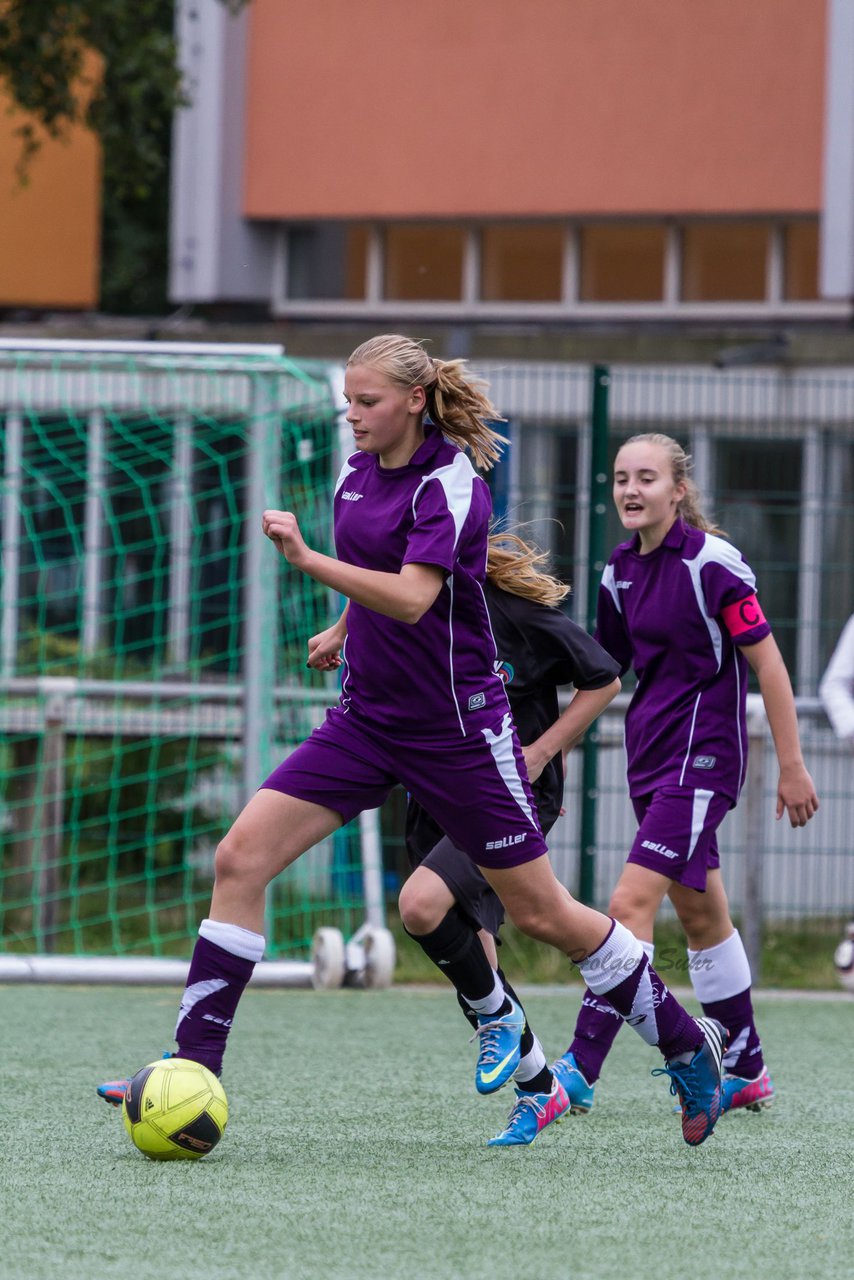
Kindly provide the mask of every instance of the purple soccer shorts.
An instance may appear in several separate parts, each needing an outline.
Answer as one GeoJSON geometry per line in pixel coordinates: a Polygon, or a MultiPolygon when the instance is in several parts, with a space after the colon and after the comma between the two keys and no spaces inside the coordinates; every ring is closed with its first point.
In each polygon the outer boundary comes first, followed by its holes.
{"type": "Polygon", "coordinates": [[[646,867],[688,888],[705,891],[708,871],[719,867],[720,861],[716,835],[717,829],[733,802],[727,797],[711,791],[687,788],[664,787],[649,795],[633,798],[632,802],[639,826],[627,861],[646,867]]]}
{"type": "Polygon", "coordinates": [[[339,812],[345,824],[363,810],[380,807],[394,785],[399,783],[419,802],[459,849],[463,849],[477,865],[501,869],[532,861],[547,852],[516,731],[508,711],[494,725],[451,740],[402,739],[375,732],[351,710],[346,712],[337,706],[328,711],[325,721],[261,785],[339,812]]]}

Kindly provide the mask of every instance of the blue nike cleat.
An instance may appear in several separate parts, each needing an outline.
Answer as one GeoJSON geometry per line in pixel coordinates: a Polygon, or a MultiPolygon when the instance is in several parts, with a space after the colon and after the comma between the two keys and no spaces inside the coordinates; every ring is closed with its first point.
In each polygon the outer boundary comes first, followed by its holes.
{"type": "Polygon", "coordinates": [[[501,1088],[513,1074],[520,1060],[520,1042],[525,1026],[525,1015],[520,1006],[508,996],[512,1008],[500,1018],[495,1015],[478,1015],[478,1029],[470,1040],[479,1039],[480,1043],[475,1081],[477,1091],[482,1094],[489,1094],[501,1088]]]}
{"type": "Polygon", "coordinates": [[[704,1034],[705,1040],[687,1063],[672,1059],[662,1068],[654,1069],[651,1074],[655,1076],[665,1074],[671,1078],[670,1092],[680,1100],[683,1138],[690,1145],[700,1145],[712,1132],[722,1112],[721,1064],[727,1037],[726,1029],[715,1019],[701,1017],[696,1020],[704,1034]]]}
{"type": "Polygon", "coordinates": [[[510,1113],[505,1129],[488,1142],[487,1146],[530,1145],[547,1126],[558,1121],[569,1110],[570,1101],[559,1079],[555,1077],[551,1093],[526,1093],[516,1088],[516,1101],[510,1113]]]}
{"type": "Polygon", "coordinates": [[[571,1115],[583,1115],[589,1113],[593,1106],[595,1085],[589,1084],[581,1071],[573,1054],[568,1051],[551,1065],[551,1071],[560,1081],[568,1097],[570,1104],[569,1110],[571,1115]]]}

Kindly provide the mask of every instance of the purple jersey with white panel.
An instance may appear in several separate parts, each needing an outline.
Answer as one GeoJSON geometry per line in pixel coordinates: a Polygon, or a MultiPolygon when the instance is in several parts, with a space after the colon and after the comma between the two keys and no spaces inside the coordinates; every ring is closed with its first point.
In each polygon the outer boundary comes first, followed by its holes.
{"type": "Polygon", "coordinates": [[[634,797],[648,795],[662,786],[681,786],[720,793],[735,803],[744,780],[747,756],[746,701],[748,667],[740,646],[755,644],[771,633],[756,600],[754,574],[737,549],[727,541],[676,520],[658,549],[642,556],[638,535],[615,549],[604,572],[599,593],[596,638],[625,671],[632,666],[638,681],[626,718],[629,793],[634,797]]]}
{"type": "Polygon", "coordinates": [[[406,466],[382,469],[375,455],[357,452],[344,463],[335,489],[334,508],[336,550],[339,560],[373,570],[398,573],[407,562],[434,565],[442,569],[445,581],[433,606],[413,625],[392,619],[353,601],[349,606],[343,658],[341,708],[358,714],[377,730],[394,732],[414,741],[464,736],[493,724],[508,708],[504,685],[493,667],[496,654],[483,590],[491,500],[487,484],[476,474],[466,454],[428,423],[425,440],[406,466]]]}

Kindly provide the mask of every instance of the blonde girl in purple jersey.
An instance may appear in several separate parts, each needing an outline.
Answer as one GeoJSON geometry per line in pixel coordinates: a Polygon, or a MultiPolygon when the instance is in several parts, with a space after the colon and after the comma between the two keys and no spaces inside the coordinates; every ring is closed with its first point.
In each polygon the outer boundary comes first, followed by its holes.
{"type": "MultiPolygon", "coordinates": [[[[611,555],[600,588],[596,636],[625,672],[631,666],[639,679],[625,720],[629,790],[640,827],[608,909],[638,937],[652,960],[654,920],[665,895],[671,900],[687,937],[690,977],[705,1014],[725,1025],[730,1036],[724,1060],[723,1108],[760,1110],[775,1094],[753,1018],[750,969],[742,941],[732,922],[720,869],[716,830],[738,799],[747,764],[746,695],[748,666],[757,674],[779,763],[776,816],[787,814],[792,827],[803,827],[819,808],[815,788],[802,759],[794,699],[788,674],[756,596],[754,575],[742,557],[702,513],[685,451],[667,435],[647,434],[631,438],[620,449],[615,460],[613,496],[623,526],[634,535],[611,555]]],[[[621,1022],[599,992],[587,990],[571,1046],[553,1067],[578,1110],[591,1109],[595,1082],[621,1022]]]]}
{"type": "MultiPolygon", "coordinates": [[[[309,641],[309,664],[320,670],[342,661],[342,697],[321,726],[263,782],[217,848],[211,913],[200,927],[176,1028],[177,1054],[219,1071],[240,996],[264,950],[264,907],[267,884],[306,851],[366,808],[377,807],[399,782],[482,870],[517,927],[569,955],[591,988],[606,996],[649,1044],[659,1046],[684,1106],[683,1136],[695,1146],[711,1133],[720,1111],[720,1066],[724,1032],[713,1019],[692,1019],[655,975],[639,942],[622,924],[572,899],[557,882],[549,863],[521,750],[499,675],[483,590],[491,505],[487,485],[471,463],[487,469],[499,455],[500,438],[488,424],[499,417],[482,388],[466,375],[463,362],[432,360],[418,343],[397,335],[384,335],[361,345],[350,358],[345,375],[345,396],[356,449],[341,469],[333,501],[336,557],[321,554],[305,544],[295,515],[285,510],[264,512],[263,530],[293,567],[349,599],[338,623],[309,641]]],[[[453,955],[470,943],[483,955],[483,987],[468,993],[482,1027],[481,1055],[491,1055],[490,1082],[497,1089],[515,1068],[525,1018],[514,1001],[506,999],[475,935],[465,929],[466,937],[449,941],[453,955]]],[[[117,1081],[99,1091],[114,1102],[117,1081]]]]}

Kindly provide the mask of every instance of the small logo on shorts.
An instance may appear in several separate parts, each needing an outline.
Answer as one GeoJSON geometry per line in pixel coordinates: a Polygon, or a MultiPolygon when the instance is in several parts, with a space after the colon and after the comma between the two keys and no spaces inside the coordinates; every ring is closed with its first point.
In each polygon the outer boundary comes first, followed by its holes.
{"type": "Polygon", "coordinates": [[[716,764],[716,757],[707,755],[699,755],[692,761],[692,767],[699,770],[713,770],[716,764]]]}
{"type": "Polygon", "coordinates": [[[520,833],[515,835],[508,835],[496,840],[487,841],[484,847],[486,850],[503,848],[519,844],[523,842],[527,839],[527,833],[520,833]]]}
{"type": "Polygon", "coordinates": [[[673,860],[679,857],[678,853],[660,843],[644,840],[641,847],[662,855],[673,860]]]}
{"type": "Polygon", "coordinates": [[[495,660],[494,667],[496,673],[502,681],[505,686],[514,680],[515,671],[513,665],[505,660],[495,660]]]}
{"type": "Polygon", "coordinates": [[[486,703],[486,694],[482,692],[471,696],[468,701],[468,711],[476,710],[484,707],[486,703]]]}

